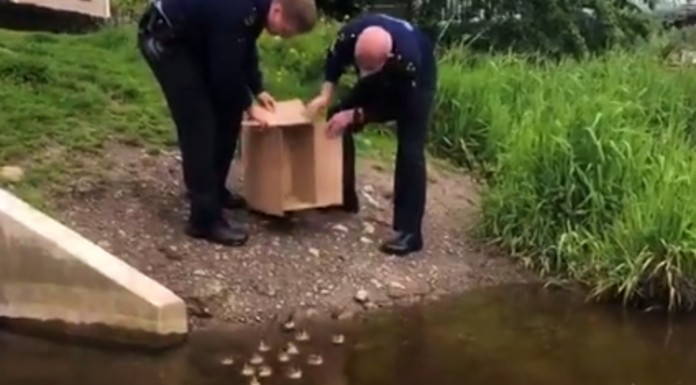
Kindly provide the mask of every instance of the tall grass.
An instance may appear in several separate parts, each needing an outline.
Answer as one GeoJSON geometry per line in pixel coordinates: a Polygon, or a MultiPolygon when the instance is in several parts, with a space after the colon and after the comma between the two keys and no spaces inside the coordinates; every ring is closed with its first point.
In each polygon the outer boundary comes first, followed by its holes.
{"type": "Polygon", "coordinates": [[[432,143],[433,150],[460,163],[485,167],[490,176],[482,210],[481,230],[483,235],[499,243],[544,273],[580,281],[591,287],[593,296],[664,303],[671,309],[692,308],[696,302],[696,202],[693,198],[696,185],[696,166],[692,144],[696,112],[696,71],[687,68],[677,69],[668,67],[649,51],[641,53],[614,52],[605,57],[581,62],[569,61],[553,64],[536,64],[516,57],[492,57],[465,64],[455,58],[443,58],[440,97],[432,143]]]}

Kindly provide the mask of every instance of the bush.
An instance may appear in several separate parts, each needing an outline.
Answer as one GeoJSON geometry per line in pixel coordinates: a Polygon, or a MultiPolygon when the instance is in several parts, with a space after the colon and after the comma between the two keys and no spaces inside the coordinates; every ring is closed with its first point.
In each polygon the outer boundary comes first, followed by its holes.
{"type": "Polygon", "coordinates": [[[666,67],[652,52],[637,53],[613,52],[607,56],[582,62],[568,60],[557,64],[533,64],[528,60],[512,56],[496,56],[464,65],[455,57],[445,58],[442,64],[441,89],[432,145],[434,151],[462,164],[482,166],[489,172],[489,188],[483,201],[481,229],[485,236],[498,242],[543,272],[581,281],[591,287],[595,296],[623,297],[627,301],[656,301],[674,308],[692,308],[696,303],[696,205],[690,198],[696,186],[696,167],[692,148],[694,128],[696,75],[692,70],[666,67]]]}

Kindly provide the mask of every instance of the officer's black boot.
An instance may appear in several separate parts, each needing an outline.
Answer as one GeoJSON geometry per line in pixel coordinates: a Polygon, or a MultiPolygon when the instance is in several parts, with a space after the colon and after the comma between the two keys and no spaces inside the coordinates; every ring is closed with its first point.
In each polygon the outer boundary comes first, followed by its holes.
{"type": "Polygon", "coordinates": [[[392,239],[385,242],[380,246],[380,251],[387,254],[399,256],[404,256],[408,254],[422,250],[423,244],[422,235],[417,233],[403,232],[399,232],[397,236],[392,239]]]}
{"type": "MultiPolygon", "coordinates": [[[[247,207],[246,201],[240,194],[233,193],[226,189],[224,189],[222,193],[220,198],[222,207],[229,210],[233,210],[242,209],[247,207]]],[[[190,194],[187,193],[186,197],[190,200],[190,194]]]]}
{"type": "Polygon", "coordinates": [[[221,214],[215,205],[202,205],[194,199],[191,205],[191,212],[186,230],[186,234],[194,238],[208,240],[206,241],[228,246],[242,246],[248,241],[248,233],[244,228],[238,225],[231,225],[221,214]]]}
{"type": "Polygon", "coordinates": [[[224,189],[221,198],[221,203],[224,208],[230,210],[243,209],[247,207],[246,200],[240,195],[236,193],[233,193],[226,189],[224,189]]]}
{"type": "Polygon", "coordinates": [[[213,225],[207,226],[198,225],[190,221],[186,229],[186,234],[194,238],[207,240],[207,241],[227,246],[244,246],[248,240],[248,233],[244,228],[238,225],[228,223],[224,218],[219,218],[213,225]]]}

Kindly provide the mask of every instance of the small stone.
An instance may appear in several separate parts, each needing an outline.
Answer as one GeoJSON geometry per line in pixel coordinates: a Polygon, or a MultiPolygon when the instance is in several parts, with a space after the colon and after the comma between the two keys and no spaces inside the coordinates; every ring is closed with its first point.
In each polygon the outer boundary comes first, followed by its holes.
{"type": "Polygon", "coordinates": [[[367,237],[364,236],[360,238],[360,241],[365,244],[371,244],[373,243],[371,239],[367,237]]]}
{"type": "Polygon", "coordinates": [[[181,253],[176,246],[175,246],[169,245],[171,246],[162,246],[158,247],[158,251],[160,251],[165,257],[167,259],[174,261],[179,261],[183,260],[183,257],[181,253]]]}
{"type": "Polygon", "coordinates": [[[21,181],[24,177],[24,171],[21,167],[15,166],[4,166],[0,171],[0,176],[4,181],[12,183],[16,183],[21,181]]]}
{"type": "Polygon", "coordinates": [[[395,282],[390,282],[387,290],[388,292],[388,296],[392,299],[397,299],[402,298],[408,295],[407,290],[406,292],[406,287],[400,283],[393,281],[395,282]]]}
{"type": "Polygon", "coordinates": [[[372,224],[368,222],[364,222],[363,225],[363,230],[365,234],[371,235],[375,233],[375,226],[372,224]]]}
{"type": "Polygon", "coordinates": [[[366,192],[363,192],[363,197],[367,200],[369,204],[376,208],[381,209],[382,207],[382,205],[370,194],[366,192]]]}
{"type": "Polygon", "coordinates": [[[374,187],[371,185],[366,185],[363,187],[363,191],[369,194],[370,194],[374,192],[374,187]]]}
{"type": "Polygon", "coordinates": [[[341,224],[337,224],[333,226],[332,227],[332,228],[334,231],[346,233],[349,231],[347,227],[341,224]]]}
{"type": "Polygon", "coordinates": [[[354,317],[355,313],[349,309],[345,308],[336,308],[331,311],[331,318],[337,320],[346,320],[354,317]]]}
{"type": "Polygon", "coordinates": [[[356,292],[356,293],[354,297],[355,301],[362,304],[366,303],[369,299],[369,294],[366,290],[362,289],[361,289],[356,292]]]}
{"type": "Polygon", "coordinates": [[[314,248],[310,248],[309,251],[310,254],[317,258],[320,256],[320,251],[318,249],[314,248]]]}

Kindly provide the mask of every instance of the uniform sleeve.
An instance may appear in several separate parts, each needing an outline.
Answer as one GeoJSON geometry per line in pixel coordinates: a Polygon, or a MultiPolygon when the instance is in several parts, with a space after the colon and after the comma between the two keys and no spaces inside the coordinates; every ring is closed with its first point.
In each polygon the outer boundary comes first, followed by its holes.
{"type": "Polygon", "coordinates": [[[346,67],[350,65],[354,59],[354,50],[357,32],[355,27],[351,24],[347,24],[342,27],[327,53],[325,64],[325,81],[336,84],[344,72],[346,67]]]}
{"type": "Polygon", "coordinates": [[[256,42],[249,42],[248,53],[248,63],[246,69],[247,85],[250,91],[254,95],[259,95],[263,90],[263,76],[261,71],[259,67],[259,55],[257,46],[256,42]]]}
{"type": "Polygon", "coordinates": [[[208,67],[212,88],[212,93],[217,103],[226,106],[238,105],[246,110],[251,104],[251,98],[248,92],[244,71],[243,61],[245,53],[245,30],[240,27],[241,23],[230,22],[229,20],[213,20],[208,31],[208,67]]]}

